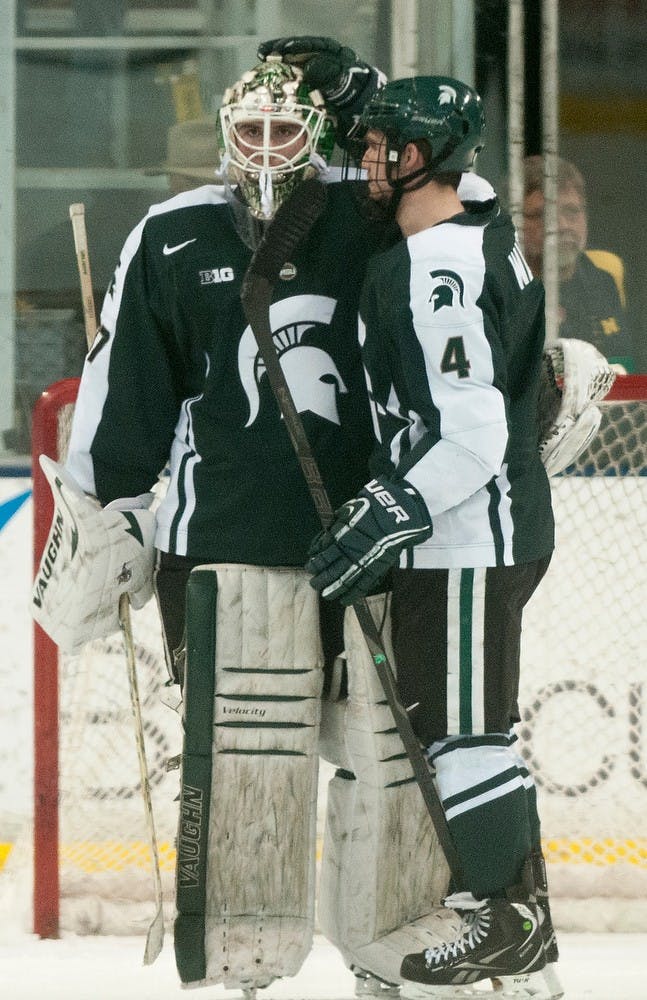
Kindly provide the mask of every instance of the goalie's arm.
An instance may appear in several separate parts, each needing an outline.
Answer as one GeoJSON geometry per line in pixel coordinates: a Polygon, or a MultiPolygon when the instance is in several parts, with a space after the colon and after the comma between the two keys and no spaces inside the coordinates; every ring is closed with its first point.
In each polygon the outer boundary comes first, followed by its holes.
{"type": "Polygon", "coordinates": [[[112,284],[102,307],[100,327],[94,349],[86,360],[76,403],[66,467],[85,492],[95,495],[104,504],[124,496],[134,496],[150,490],[167,462],[184,393],[187,365],[169,324],[160,313],[163,303],[155,310],[146,289],[160,285],[161,278],[154,270],[146,249],[146,236],[140,224],[126,241],[112,284]]]}

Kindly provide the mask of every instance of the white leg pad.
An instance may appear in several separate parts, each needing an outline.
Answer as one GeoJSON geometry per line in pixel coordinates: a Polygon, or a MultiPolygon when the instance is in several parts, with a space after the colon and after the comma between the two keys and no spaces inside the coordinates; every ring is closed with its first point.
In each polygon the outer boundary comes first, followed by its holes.
{"type": "MultiPolygon", "coordinates": [[[[348,663],[349,696],[345,707],[344,748],[335,754],[338,760],[349,758],[347,767],[355,777],[340,772],[330,781],[318,909],[319,923],[325,935],[338,946],[348,966],[357,966],[389,982],[402,983],[399,971],[403,955],[456,936],[451,912],[439,906],[449,884],[448,868],[394,721],[354,612],[348,609],[345,624],[345,646],[348,663]]],[[[384,597],[369,598],[376,620],[383,619],[384,597]]],[[[393,665],[388,619],[383,631],[387,654],[393,665]]]]}
{"type": "Polygon", "coordinates": [[[291,569],[268,569],[239,565],[199,567],[191,573],[187,594],[187,667],[185,691],[185,730],[177,872],[176,958],[183,985],[223,984],[232,988],[262,988],[278,977],[296,975],[311,948],[314,920],[316,817],[320,702],[323,674],[318,622],[317,598],[304,572],[291,569]]]}

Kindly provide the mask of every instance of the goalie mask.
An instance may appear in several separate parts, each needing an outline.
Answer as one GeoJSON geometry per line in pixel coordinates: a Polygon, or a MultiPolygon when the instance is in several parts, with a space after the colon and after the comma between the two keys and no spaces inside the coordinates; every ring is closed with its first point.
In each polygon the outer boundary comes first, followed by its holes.
{"type": "Polygon", "coordinates": [[[309,94],[299,67],[282,63],[279,57],[271,57],[245,74],[224,96],[224,103],[220,111],[218,133],[222,173],[229,183],[236,186],[240,198],[254,218],[267,221],[273,217],[279,205],[287,199],[296,185],[320,172],[330,159],[334,145],[334,127],[323,106],[316,103],[316,93],[309,94]]]}

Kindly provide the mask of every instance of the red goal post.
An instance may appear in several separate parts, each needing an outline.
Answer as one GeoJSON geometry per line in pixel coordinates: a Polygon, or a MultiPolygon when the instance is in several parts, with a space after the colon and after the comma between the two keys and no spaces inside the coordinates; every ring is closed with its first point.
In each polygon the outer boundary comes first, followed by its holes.
{"type": "MultiPolygon", "coordinates": [[[[647,635],[647,572],[642,562],[647,540],[647,375],[620,376],[602,406],[603,420],[598,437],[574,466],[552,480],[557,526],[557,549],[547,576],[527,609],[523,640],[520,731],[522,750],[536,777],[556,923],[561,927],[627,930],[647,926],[647,741],[643,729],[647,635]]],[[[152,914],[153,891],[121,637],[90,644],[80,657],[59,657],[56,646],[34,626],[34,933],[55,938],[60,928],[103,933],[146,932],[152,914]]],[[[181,748],[180,718],[159,702],[160,689],[166,677],[156,611],[153,603],[133,617],[140,690],[166,904],[172,910],[177,772],[167,773],[165,765],[181,748]]],[[[41,452],[63,462],[79,380],[68,379],[49,387],[36,405],[33,421],[34,567],[38,566],[53,515],[50,491],[37,460],[41,452]]]]}
{"type": "MultiPolygon", "coordinates": [[[[58,799],[58,735],[59,721],[58,698],[58,650],[56,645],[35,621],[33,627],[34,671],[34,873],[33,915],[34,932],[42,937],[57,937],[59,932],[58,799]]],[[[34,558],[33,573],[35,578],[47,539],[53,515],[53,503],[50,490],[39,463],[39,456],[43,454],[56,458],[64,449],[63,439],[65,424],[69,427],[80,380],[71,378],[56,383],[43,393],[35,405],[32,426],[33,540],[34,558]]]]}

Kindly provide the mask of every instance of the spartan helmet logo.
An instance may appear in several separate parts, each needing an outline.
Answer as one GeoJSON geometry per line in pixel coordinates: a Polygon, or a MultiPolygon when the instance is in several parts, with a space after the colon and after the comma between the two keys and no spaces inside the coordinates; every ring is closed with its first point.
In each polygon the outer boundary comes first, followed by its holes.
{"type": "Polygon", "coordinates": [[[464,303],[464,284],[462,279],[456,272],[449,270],[435,270],[430,272],[430,276],[434,281],[434,286],[429,301],[433,306],[433,313],[437,312],[444,307],[452,307],[457,304],[462,307],[464,303]]]}
{"type": "Polygon", "coordinates": [[[457,92],[452,86],[445,84],[439,85],[439,105],[456,103],[457,99],[457,92]]]}
{"type": "MultiPolygon", "coordinates": [[[[275,348],[298,413],[309,411],[335,424],[340,424],[337,401],[337,393],[346,394],[348,390],[331,356],[322,348],[303,343],[304,336],[314,328],[322,325],[329,326],[337,301],[324,296],[300,295],[274,303],[269,310],[275,348]],[[303,316],[312,316],[311,321],[304,321],[303,316]]],[[[260,384],[266,370],[253,334],[248,325],[241,338],[238,354],[238,365],[241,382],[249,404],[249,417],[245,427],[250,427],[258,416],[260,405],[260,384]]]]}

